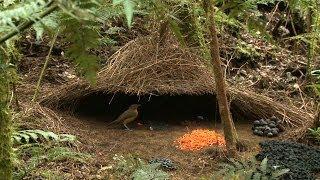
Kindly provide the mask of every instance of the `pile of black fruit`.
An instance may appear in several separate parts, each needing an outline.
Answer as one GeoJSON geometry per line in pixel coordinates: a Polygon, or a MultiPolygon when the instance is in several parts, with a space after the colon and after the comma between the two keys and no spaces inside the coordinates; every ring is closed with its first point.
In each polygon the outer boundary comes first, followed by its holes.
{"type": "Polygon", "coordinates": [[[155,159],[151,159],[149,162],[150,164],[159,163],[164,170],[176,170],[176,166],[170,159],[166,158],[153,158],[155,159]]]}
{"type": "Polygon", "coordinates": [[[273,116],[269,119],[264,119],[256,120],[254,121],[252,129],[254,134],[260,136],[274,137],[279,135],[280,132],[282,132],[282,129],[281,129],[279,124],[280,120],[274,116],[273,116]]]}
{"type": "Polygon", "coordinates": [[[267,156],[269,166],[278,166],[290,169],[289,173],[284,176],[284,179],[305,180],[311,180],[316,179],[312,173],[319,172],[320,168],[320,149],[315,148],[313,147],[298,143],[286,141],[275,141],[274,140],[270,141],[260,142],[261,152],[256,156],[257,160],[262,161],[267,156]]]}

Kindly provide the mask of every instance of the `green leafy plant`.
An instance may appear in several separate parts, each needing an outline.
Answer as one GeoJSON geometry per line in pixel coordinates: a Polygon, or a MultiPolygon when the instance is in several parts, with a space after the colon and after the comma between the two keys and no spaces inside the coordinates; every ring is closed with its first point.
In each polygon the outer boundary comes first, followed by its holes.
{"type": "Polygon", "coordinates": [[[135,2],[132,0],[113,0],[113,4],[115,5],[122,4],[124,9],[124,12],[126,16],[127,22],[128,27],[131,27],[132,21],[134,10],[135,2]]]}
{"type": "MultiPolygon", "coordinates": [[[[95,82],[95,74],[99,67],[99,57],[90,52],[101,44],[115,43],[104,34],[100,32],[101,25],[104,25],[108,19],[124,14],[127,20],[128,27],[131,27],[133,16],[135,12],[135,8],[143,7],[149,16],[153,20],[168,22],[169,26],[181,42],[186,34],[182,31],[191,32],[197,39],[204,54],[208,54],[209,50],[207,47],[208,41],[206,35],[208,30],[204,28],[207,22],[213,20],[206,17],[200,1],[177,1],[115,0],[111,1],[93,0],[65,1],[67,0],[33,0],[27,1],[5,0],[0,5],[0,44],[6,44],[2,48],[9,52],[9,50],[14,44],[13,39],[18,39],[17,34],[24,32],[32,27],[36,32],[36,37],[38,41],[48,32],[54,32],[58,27],[60,30],[62,41],[66,41],[69,48],[66,52],[67,57],[75,62],[78,74],[82,75],[92,82],[95,82]],[[189,25],[197,27],[191,27],[192,31],[183,29],[189,25]],[[181,12],[187,12],[185,16],[177,16],[181,12]],[[184,21],[187,19],[191,21],[184,21]]],[[[269,22],[263,19],[263,15],[257,10],[257,3],[275,3],[275,0],[250,0],[244,1],[238,0],[228,1],[218,0],[214,2],[219,7],[217,12],[215,18],[221,25],[225,24],[229,27],[239,28],[244,29],[253,34],[261,36],[261,33],[269,35],[264,26],[269,22]],[[224,10],[231,10],[228,12],[224,10]]],[[[10,85],[12,82],[14,67],[9,56],[0,56],[0,137],[1,141],[0,146],[0,176],[11,176],[9,170],[7,170],[10,165],[11,143],[11,121],[9,104],[10,100],[10,85]],[[8,172],[4,175],[1,172],[8,172]]],[[[319,3],[315,0],[308,1],[302,0],[287,1],[292,9],[299,9],[304,17],[308,16],[313,14],[310,26],[311,30],[307,33],[301,36],[310,45],[309,50],[310,54],[314,57],[319,40],[319,3]]],[[[16,135],[13,139],[16,141],[23,141],[25,142],[36,141],[47,138],[42,133],[26,132],[16,135]]],[[[256,49],[247,43],[238,45],[237,50],[243,53],[252,54],[256,53],[256,49]]],[[[314,86],[319,93],[320,86],[317,82],[314,86]]],[[[308,73],[310,68],[311,58],[308,64],[308,73]]],[[[55,139],[53,136],[48,139],[55,139]]]]}
{"type": "Polygon", "coordinates": [[[29,143],[33,143],[38,142],[42,140],[50,141],[63,142],[74,142],[76,141],[76,137],[74,135],[66,134],[62,134],[58,135],[54,133],[49,131],[37,130],[21,130],[23,131],[14,132],[13,135],[14,143],[19,144],[29,143]]]}
{"type": "Polygon", "coordinates": [[[115,155],[113,159],[116,161],[114,168],[115,172],[119,177],[123,177],[130,178],[136,180],[150,180],[154,179],[159,180],[164,180],[169,179],[169,175],[165,172],[161,170],[160,165],[159,163],[151,164],[150,164],[135,156],[134,155],[122,156],[115,155]]]}
{"type": "MultiPolygon", "coordinates": [[[[79,74],[84,76],[93,83],[95,82],[95,74],[98,69],[98,57],[89,52],[91,49],[96,47],[100,39],[104,39],[97,30],[97,22],[102,24],[108,18],[115,15],[112,10],[118,8],[113,8],[109,1],[83,0],[78,1],[52,0],[47,1],[43,0],[17,1],[15,0],[5,0],[0,3],[0,42],[1,46],[0,59],[0,147],[0,177],[6,180],[12,180],[12,161],[11,155],[12,139],[29,141],[31,139],[35,140],[37,133],[27,132],[22,133],[14,138],[11,137],[11,125],[10,96],[11,84],[13,83],[15,67],[12,67],[12,60],[10,52],[14,49],[14,40],[20,39],[16,35],[24,32],[28,30],[32,27],[36,32],[36,37],[39,41],[46,32],[54,32],[58,28],[62,31],[60,32],[68,37],[70,48],[67,54],[75,63],[78,70],[79,74]]],[[[128,1],[125,0],[125,9],[128,19],[129,24],[133,10],[128,5],[128,1]]]]}
{"type": "MultiPolygon", "coordinates": [[[[14,173],[14,179],[23,179],[24,177],[31,176],[37,172],[42,170],[38,168],[39,166],[50,163],[57,163],[66,161],[70,162],[79,163],[85,163],[91,156],[87,154],[76,152],[68,147],[64,147],[56,146],[59,144],[43,144],[35,143],[33,144],[26,144],[22,145],[15,149],[16,157],[15,169],[14,173]]],[[[40,172],[38,174],[42,174],[44,178],[50,174],[49,170],[44,170],[43,169],[44,173],[40,172]]],[[[55,172],[50,172],[53,173],[55,172]]]]}
{"type": "Polygon", "coordinates": [[[310,128],[308,129],[311,136],[311,137],[315,139],[315,140],[320,142],[320,127],[316,127],[318,128],[312,128],[314,129],[310,128]]]}
{"type": "Polygon", "coordinates": [[[22,2],[11,2],[9,5],[8,3],[0,4],[1,9],[0,16],[1,21],[0,22],[0,27],[1,27],[0,31],[1,33],[10,31],[16,28],[17,28],[16,22],[20,22],[23,20],[31,20],[36,19],[39,14],[37,14],[47,6],[47,2],[43,0],[29,0],[31,1],[20,3],[22,2]]]}
{"type": "Polygon", "coordinates": [[[154,164],[151,164],[141,163],[139,168],[138,168],[131,174],[132,179],[137,180],[165,180],[169,179],[169,175],[165,172],[161,170],[160,171],[160,166],[162,166],[158,163],[154,164]]]}
{"type": "Polygon", "coordinates": [[[259,165],[256,160],[244,161],[239,161],[232,159],[230,159],[230,163],[221,164],[221,168],[223,169],[218,172],[218,173],[214,175],[213,179],[222,179],[227,180],[231,179],[238,180],[261,180],[265,179],[274,180],[279,179],[284,175],[289,172],[289,169],[284,169],[277,167],[269,167],[267,158],[265,158],[259,165]]]}
{"type": "Polygon", "coordinates": [[[58,135],[54,133],[49,131],[35,130],[23,130],[13,133],[13,138],[17,145],[14,152],[16,157],[14,163],[15,164],[14,179],[21,179],[28,176],[32,176],[34,174],[42,174],[43,178],[55,174],[57,178],[59,175],[54,172],[48,171],[44,169],[45,172],[40,172],[43,170],[38,168],[41,164],[53,163],[66,162],[64,161],[79,163],[85,163],[91,156],[88,154],[77,152],[68,147],[63,147],[67,144],[62,143],[65,142],[72,143],[77,141],[75,135],[65,134],[60,134],[58,135]],[[45,143],[39,143],[41,142],[47,142],[45,143]]]}
{"type": "Polygon", "coordinates": [[[236,47],[239,53],[241,53],[245,55],[254,57],[257,56],[259,57],[260,55],[259,51],[258,53],[257,51],[257,47],[254,46],[254,45],[246,43],[246,42],[239,40],[238,44],[237,42],[237,47],[236,47]]]}
{"type": "Polygon", "coordinates": [[[0,12],[0,43],[8,42],[12,40],[15,35],[26,30],[31,27],[35,30],[37,40],[40,40],[44,34],[53,34],[59,29],[61,34],[63,34],[62,41],[66,41],[69,45],[66,55],[76,64],[78,74],[83,76],[88,80],[93,83],[95,82],[95,74],[99,68],[98,64],[99,60],[98,56],[90,52],[93,49],[97,48],[99,44],[107,42],[113,43],[112,42],[108,35],[100,32],[101,27],[114,17],[120,17],[124,13],[127,18],[128,26],[131,26],[133,14],[134,2],[131,0],[122,0],[114,1],[113,4],[108,1],[82,0],[80,1],[55,1],[33,0],[27,3],[23,1],[13,1],[1,7],[4,10],[0,12]],[[124,8],[123,11],[119,11],[118,4],[122,4],[124,8]]]}

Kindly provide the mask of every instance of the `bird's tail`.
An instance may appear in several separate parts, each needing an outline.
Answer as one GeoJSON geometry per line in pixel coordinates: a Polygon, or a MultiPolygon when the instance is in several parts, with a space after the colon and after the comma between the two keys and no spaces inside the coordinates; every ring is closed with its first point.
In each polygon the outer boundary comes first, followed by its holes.
{"type": "Polygon", "coordinates": [[[108,127],[113,127],[120,124],[118,120],[115,120],[107,124],[108,127]]]}

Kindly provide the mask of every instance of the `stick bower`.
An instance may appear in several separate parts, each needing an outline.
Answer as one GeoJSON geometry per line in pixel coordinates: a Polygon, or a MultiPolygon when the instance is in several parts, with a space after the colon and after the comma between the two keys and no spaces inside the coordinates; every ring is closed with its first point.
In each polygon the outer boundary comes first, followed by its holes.
{"type": "MultiPolygon", "coordinates": [[[[66,104],[76,104],[81,97],[94,93],[104,93],[109,94],[122,93],[139,96],[146,95],[201,95],[210,94],[215,95],[215,84],[212,70],[208,62],[204,61],[199,55],[196,50],[180,47],[174,39],[169,39],[161,46],[157,43],[156,38],[150,36],[133,40],[128,43],[111,56],[104,68],[97,74],[97,85],[90,85],[86,80],[80,80],[71,84],[66,85],[48,95],[41,100],[41,104],[53,108],[57,108],[66,104]]],[[[262,118],[267,118],[273,115],[282,120],[281,122],[286,128],[286,138],[302,138],[301,132],[305,132],[313,123],[313,116],[295,107],[288,106],[280,103],[260,94],[249,91],[245,88],[233,87],[228,87],[228,94],[230,98],[231,109],[233,117],[238,116],[252,120],[262,118]]]]}

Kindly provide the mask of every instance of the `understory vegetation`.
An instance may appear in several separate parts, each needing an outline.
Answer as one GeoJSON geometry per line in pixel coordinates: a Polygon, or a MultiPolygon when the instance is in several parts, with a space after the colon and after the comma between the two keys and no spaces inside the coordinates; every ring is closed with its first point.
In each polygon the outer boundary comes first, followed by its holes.
{"type": "MultiPolygon", "coordinates": [[[[154,179],[189,178],[194,175],[204,179],[273,179],[307,179],[315,179],[319,166],[318,162],[296,161],[307,156],[319,157],[320,153],[317,149],[320,143],[320,102],[320,2],[315,0],[151,0],[4,0],[0,2],[0,179],[8,180],[15,179],[132,179],[139,180],[154,179]],[[71,113],[61,113],[62,109],[47,108],[40,101],[62,87],[61,94],[67,85],[86,82],[89,87],[79,86],[87,97],[86,88],[98,86],[101,81],[99,73],[106,65],[116,70],[109,77],[116,76],[118,68],[129,69],[130,57],[123,67],[110,66],[112,58],[135,41],[144,38],[153,38],[158,50],[170,46],[179,49],[201,58],[203,64],[193,68],[208,68],[214,83],[214,91],[195,93],[197,95],[214,93],[217,100],[212,110],[222,123],[216,137],[224,137],[223,146],[215,149],[215,157],[195,153],[198,165],[184,163],[189,156],[174,156],[184,151],[163,153],[165,147],[152,157],[129,146],[125,150],[122,146],[136,139],[123,140],[123,131],[118,132],[100,129],[100,133],[112,133],[120,140],[103,142],[89,124],[66,121],[71,113]],[[234,97],[229,93],[230,87],[240,91],[250,91],[268,97],[271,105],[275,102],[297,108],[305,113],[311,120],[302,128],[291,122],[288,114],[266,113],[265,117],[256,117],[258,113],[253,115],[256,119],[245,119],[252,122],[274,117],[280,120],[271,128],[264,124],[260,126],[265,129],[277,129],[275,133],[257,140],[263,141],[269,138],[290,139],[297,142],[265,142],[260,144],[261,150],[256,142],[242,143],[242,137],[235,121],[235,114],[246,114],[245,110],[231,108],[234,97]],[[290,148],[283,159],[279,159],[279,152],[286,151],[283,147],[290,148]],[[114,153],[114,148],[119,148],[121,152],[114,153]],[[302,153],[300,157],[292,156],[302,153]]],[[[175,87],[182,89],[182,93],[170,92],[161,94],[150,90],[148,96],[175,95],[183,95],[183,87],[175,87]]],[[[172,88],[177,80],[174,73],[165,76],[173,80],[160,88],[172,88]]],[[[140,63],[125,76],[134,76],[138,70],[150,68],[140,63]]],[[[251,127],[259,133],[260,128],[247,122],[249,137],[260,135],[251,131],[251,127]]],[[[134,83],[145,85],[144,78],[129,82],[124,82],[130,89],[134,83]]],[[[106,104],[110,105],[117,93],[123,93],[121,87],[116,84],[112,86],[119,89],[106,104]]],[[[147,149],[159,140],[136,144],[147,149]]],[[[182,132],[193,130],[193,124],[185,123],[182,132]]],[[[144,132],[136,137],[147,139],[154,136],[144,132]]],[[[155,132],[149,122],[143,122],[151,132],[155,132]]],[[[203,87],[195,82],[182,79],[196,87],[203,87]]],[[[196,119],[205,120],[210,118],[196,114],[196,119]]],[[[204,144],[191,142],[195,138],[189,138],[185,144],[204,144]]],[[[149,73],[160,73],[166,68],[160,68],[149,73]]],[[[71,101],[66,110],[78,102],[71,101]]],[[[180,134],[172,134],[171,142],[176,138],[180,134]]],[[[249,109],[259,108],[253,104],[249,109]]],[[[179,59],[172,53],[173,60],[179,59]]],[[[254,142],[258,138],[248,138],[254,142]]],[[[205,136],[197,139],[209,139],[205,136]]],[[[209,146],[216,145],[210,141],[209,146]]],[[[161,80],[154,78],[155,83],[161,80]]],[[[209,151],[201,147],[201,151],[209,151]]]]}

